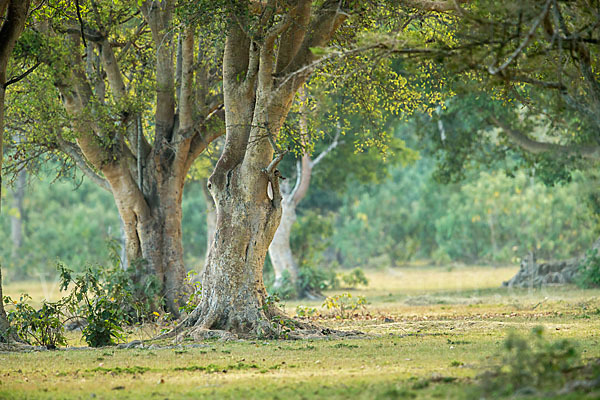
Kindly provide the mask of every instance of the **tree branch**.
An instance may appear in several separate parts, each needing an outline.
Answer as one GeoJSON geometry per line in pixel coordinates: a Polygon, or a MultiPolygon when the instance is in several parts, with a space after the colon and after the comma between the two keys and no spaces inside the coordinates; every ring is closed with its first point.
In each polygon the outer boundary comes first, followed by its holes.
{"type": "Polygon", "coordinates": [[[89,179],[95,183],[100,187],[112,193],[109,183],[91,168],[89,166],[85,159],[83,154],[79,148],[75,144],[68,142],[61,137],[63,136],[57,135],[58,143],[60,150],[70,157],[74,161],[77,166],[89,179]]]}
{"type": "Polygon", "coordinates": [[[498,67],[489,66],[488,70],[490,74],[494,75],[502,71],[512,63],[516,58],[525,48],[529,43],[533,37],[537,29],[548,13],[552,2],[552,0],[547,0],[545,4],[541,14],[531,27],[523,41],[520,44],[506,60],[498,67]]]}
{"type": "Polygon", "coordinates": [[[570,146],[550,143],[533,140],[523,133],[517,130],[513,129],[507,124],[493,116],[489,118],[495,125],[502,129],[513,142],[525,150],[534,154],[539,154],[547,152],[561,153],[571,156],[580,156],[584,158],[595,160],[600,160],[600,146],[594,145],[574,145],[570,146]]]}
{"type": "Polygon", "coordinates": [[[194,28],[186,25],[182,40],[182,54],[181,77],[181,87],[179,103],[179,119],[180,123],[179,130],[184,134],[192,129],[193,125],[193,77],[194,73],[193,68],[194,38],[194,28]]]}

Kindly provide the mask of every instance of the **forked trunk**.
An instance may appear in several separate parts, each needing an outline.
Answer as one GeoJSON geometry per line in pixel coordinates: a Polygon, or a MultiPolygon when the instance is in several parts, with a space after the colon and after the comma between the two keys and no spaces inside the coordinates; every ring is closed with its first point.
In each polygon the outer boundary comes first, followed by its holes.
{"type": "MultiPolygon", "coordinates": [[[[321,46],[326,43],[345,18],[340,11],[339,3],[327,1],[315,13],[315,18],[311,21],[311,2],[300,2],[289,10],[289,16],[273,26],[269,25],[275,10],[270,4],[263,11],[257,37],[250,37],[245,29],[248,14],[231,9],[236,21],[229,24],[223,58],[223,86],[226,135],[224,149],[209,180],[209,188],[215,202],[217,213],[216,230],[204,271],[201,302],[186,321],[186,325],[195,325],[196,337],[212,330],[221,330],[244,336],[273,336],[275,316],[284,316],[268,299],[262,276],[265,257],[281,218],[281,196],[277,166],[285,153],[281,153],[273,160],[274,151],[279,151],[276,143],[279,132],[288,114],[295,94],[306,81],[310,73],[309,68],[303,68],[315,60],[311,48],[321,46]]],[[[240,10],[249,4],[240,2],[240,10]]]]}
{"type": "Polygon", "coordinates": [[[22,245],[23,235],[24,202],[26,182],[27,178],[27,173],[24,169],[18,172],[16,183],[13,192],[13,207],[17,212],[11,215],[11,236],[12,244],[11,259],[15,260],[18,256],[18,252],[22,245]]]}

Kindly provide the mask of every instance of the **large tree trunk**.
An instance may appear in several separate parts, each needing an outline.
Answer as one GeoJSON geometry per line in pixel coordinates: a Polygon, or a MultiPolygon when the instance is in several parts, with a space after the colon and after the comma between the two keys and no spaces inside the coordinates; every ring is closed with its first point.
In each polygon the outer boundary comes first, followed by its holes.
{"type": "Polygon", "coordinates": [[[215,204],[211,194],[207,187],[208,183],[208,179],[202,179],[201,184],[206,206],[206,234],[207,238],[205,258],[205,263],[208,258],[216,229],[216,225],[217,217],[215,204]]]}
{"type": "Polygon", "coordinates": [[[185,282],[186,273],[183,258],[181,221],[182,217],[182,203],[183,177],[169,177],[163,180],[156,174],[148,175],[147,181],[153,195],[146,196],[138,189],[137,184],[126,170],[118,168],[112,169],[107,168],[103,171],[111,186],[112,192],[123,223],[126,242],[126,259],[135,281],[146,284],[148,279],[156,279],[162,290],[162,295],[170,312],[175,315],[179,316],[179,307],[185,303],[188,292],[185,282]]]}

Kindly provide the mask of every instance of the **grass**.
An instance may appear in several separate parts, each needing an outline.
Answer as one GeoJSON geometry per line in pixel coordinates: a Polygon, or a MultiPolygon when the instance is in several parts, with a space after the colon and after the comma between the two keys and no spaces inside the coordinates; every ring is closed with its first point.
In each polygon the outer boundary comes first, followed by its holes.
{"type": "MultiPolygon", "coordinates": [[[[454,268],[410,268],[367,272],[371,283],[368,288],[349,291],[369,299],[368,313],[349,320],[321,319],[320,324],[341,329],[357,329],[369,333],[369,337],[348,340],[207,342],[201,348],[186,341],[176,348],[75,350],[0,354],[0,399],[29,399],[130,398],[137,399],[212,398],[216,399],[265,398],[293,399],[325,398],[329,399],[466,398],[476,384],[475,377],[497,362],[503,340],[511,329],[526,333],[534,326],[544,326],[550,339],[567,338],[575,340],[584,358],[600,357],[600,290],[579,290],[573,286],[530,290],[512,290],[501,288],[501,282],[516,272],[515,268],[458,267],[454,268]]],[[[22,287],[30,288],[35,300],[40,302],[42,290],[34,285],[17,283],[6,286],[5,292],[17,298],[22,287]]],[[[291,315],[299,303],[290,301],[285,308],[291,315]]],[[[322,312],[319,302],[301,302],[322,312]]]]}

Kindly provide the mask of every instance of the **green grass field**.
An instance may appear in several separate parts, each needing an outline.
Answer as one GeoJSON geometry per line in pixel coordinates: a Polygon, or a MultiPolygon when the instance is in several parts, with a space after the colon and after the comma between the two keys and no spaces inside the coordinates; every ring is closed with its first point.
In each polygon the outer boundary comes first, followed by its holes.
{"type": "MultiPolygon", "coordinates": [[[[514,330],[527,334],[534,326],[544,326],[549,339],[569,338],[573,340],[584,358],[600,357],[600,290],[582,290],[572,286],[543,288],[538,290],[516,290],[501,288],[501,282],[516,273],[516,268],[466,267],[444,268],[423,267],[367,272],[371,282],[368,288],[349,290],[352,294],[365,296],[369,302],[367,309],[346,320],[328,317],[318,302],[291,302],[284,305],[289,314],[294,316],[296,305],[315,306],[322,315],[314,321],[324,326],[345,330],[356,329],[365,333],[365,337],[341,340],[305,340],[301,341],[271,340],[196,343],[185,341],[174,347],[171,341],[140,349],[103,348],[92,350],[68,350],[22,353],[0,353],[0,399],[107,399],[120,398],[151,399],[208,398],[221,399],[272,398],[287,399],[466,398],[477,385],[477,376],[498,362],[503,342],[509,331],[514,330]]],[[[8,284],[5,293],[16,298],[25,289],[38,301],[45,297],[56,298],[59,292],[31,283],[8,284]]],[[[151,337],[153,329],[133,331],[129,339],[151,337]]],[[[82,346],[77,334],[70,333],[72,345],[82,346]]],[[[586,394],[590,398],[599,398],[597,393],[586,394]]],[[[572,394],[570,398],[579,398],[584,395],[572,394]]]]}

